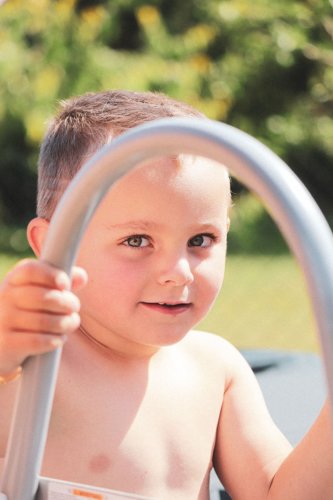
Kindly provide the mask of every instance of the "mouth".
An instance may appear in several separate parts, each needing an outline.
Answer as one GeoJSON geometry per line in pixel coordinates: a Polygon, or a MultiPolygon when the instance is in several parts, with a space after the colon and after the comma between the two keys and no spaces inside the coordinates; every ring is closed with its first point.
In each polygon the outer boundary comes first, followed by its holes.
{"type": "Polygon", "coordinates": [[[141,304],[145,307],[150,310],[167,314],[179,314],[187,311],[192,307],[192,303],[182,302],[141,302],[141,304]]]}

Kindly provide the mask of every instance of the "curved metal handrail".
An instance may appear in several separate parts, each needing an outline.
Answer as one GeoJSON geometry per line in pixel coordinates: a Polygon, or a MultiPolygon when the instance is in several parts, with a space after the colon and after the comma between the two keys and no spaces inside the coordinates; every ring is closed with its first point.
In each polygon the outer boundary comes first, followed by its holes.
{"type": "MultiPolygon", "coordinates": [[[[208,120],[170,118],[142,125],[123,134],[99,152],[83,167],[70,184],[59,204],[52,220],[42,254],[43,259],[70,273],[83,232],[100,201],[113,183],[140,162],[157,157],[179,153],[200,155],[222,163],[251,190],[257,193],[268,208],[302,267],[307,283],[319,332],[331,401],[333,402],[333,238],[327,222],[308,191],[285,163],[259,141],[233,127],[208,120]]],[[[1,490],[8,500],[32,500],[36,492],[48,424],[60,354],[60,350],[28,359],[25,364],[7,452],[1,490]]]]}

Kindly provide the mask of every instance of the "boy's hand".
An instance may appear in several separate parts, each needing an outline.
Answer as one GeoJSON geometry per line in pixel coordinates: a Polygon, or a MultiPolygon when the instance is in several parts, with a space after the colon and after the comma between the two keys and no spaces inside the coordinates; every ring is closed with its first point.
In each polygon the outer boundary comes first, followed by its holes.
{"type": "MultiPolygon", "coordinates": [[[[66,335],[74,331],[79,327],[80,321],[79,313],[80,305],[78,298],[70,291],[71,285],[70,280],[66,273],[44,262],[31,259],[26,259],[17,264],[9,273],[0,286],[0,376],[11,372],[21,365],[28,356],[44,353],[53,350],[64,342],[66,335]]],[[[80,268],[74,268],[72,275],[72,287],[77,289],[85,284],[87,280],[86,272],[80,268]]]]}

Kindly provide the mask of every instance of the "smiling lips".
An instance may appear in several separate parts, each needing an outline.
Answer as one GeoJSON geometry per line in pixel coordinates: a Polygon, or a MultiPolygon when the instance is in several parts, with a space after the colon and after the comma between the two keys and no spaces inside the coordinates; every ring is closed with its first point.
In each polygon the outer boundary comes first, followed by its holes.
{"type": "Polygon", "coordinates": [[[175,315],[180,314],[189,310],[192,304],[190,303],[186,303],[178,302],[180,303],[148,302],[141,302],[142,305],[146,308],[153,311],[159,312],[164,314],[175,315]]]}

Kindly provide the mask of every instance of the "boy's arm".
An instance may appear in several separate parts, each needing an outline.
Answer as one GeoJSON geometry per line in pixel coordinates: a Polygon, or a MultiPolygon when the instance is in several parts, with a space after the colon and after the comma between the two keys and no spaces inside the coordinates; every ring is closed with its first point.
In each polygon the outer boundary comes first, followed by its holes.
{"type": "MultiPolygon", "coordinates": [[[[11,270],[0,285],[0,457],[4,456],[17,383],[12,380],[17,370],[28,356],[51,351],[57,347],[57,342],[63,342],[65,335],[69,334],[79,326],[80,319],[78,314],[80,305],[78,299],[70,290],[70,280],[64,272],[45,263],[31,259],[23,260],[11,270]]],[[[73,289],[83,285],[86,281],[85,271],[76,267],[73,271],[73,289]]]]}
{"type": "Polygon", "coordinates": [[[237,350],[230,346],[228,350],[226,372],[227,376],[224,397],[217,434],[214,456],[214,467],[223,484],[233,500],[259,500],[266,499],[272,479],[278,468],[291,451],[292,447],[271,419],[258,383],[249,365],[237,350]]]}
{"type": "Polygon", "coordinates": [[[333,498],[333,430],[331,409],[327,401],[318,418],[312,427],[292,453],[287,458],[283,463],[277,472],[273,480],[268,498],[273,500],[278,499],[304,500],[323,499],[327,500],[333,498]]]}
{"type": "MultiPolygon", "coordinates": [[[[39,354],[53,350],[57,347],[57,342],[64,342],[65,336],[76,329],[79,325],[80,319],[78,314],[80,306],[78,298],[70,290],[70,281],[67,275],[62,271],[45,263],[31,259],[27,259],[18,263],[8,274],[0,285],[0,451],[0,457],[4,456],[17,385],[12,379],[17,370],[28,356],[39,354]]],[[[72,288],[77,288],[85,284],[86,280],[85,272],[81,269],[75,268],[73,272],[72,288]]]]}
{"type": "Polygon", "coordinates": [[[251,369],[237,351],[231,351],[228,361],[229,370],[231,374],[225,394],[217,436],[214,457],[214,464],[216,471],[233,500],[273,499],[286,500],[308,500],[333,498],[333,432],[327,405],[312,428],[299,445],[294,450],[272,421],[265,404],[257,381],[251,369]]]}

